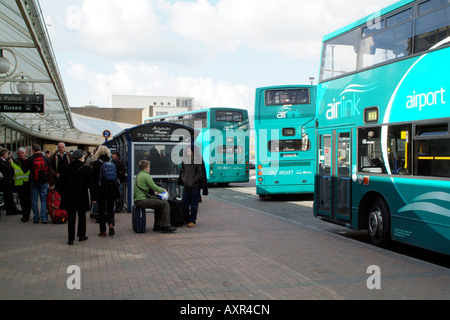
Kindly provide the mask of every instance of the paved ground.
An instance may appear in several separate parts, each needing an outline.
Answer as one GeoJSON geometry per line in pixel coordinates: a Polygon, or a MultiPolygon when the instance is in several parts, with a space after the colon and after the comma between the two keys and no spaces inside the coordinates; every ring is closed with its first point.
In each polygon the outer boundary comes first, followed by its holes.
{"type": "Polygon", "coordinates": [[[213,197],[205,197],[201,207],[198,224],[195,228],[180,228],[175,234],[164,234],[152,232],[153,214],[147,214],[147,234],[135,234],[131,227],[131,214],[123,213],[116,215],[116,233],[114,237],[98,238],[98,225],[92,220],[88,222],[88,241],[76,242],[74,246],[67,246],[67,225],[21,223],[18,216],[2,216],[0,220],[0,299],[116,299],[247,300],[352,299],[450,299],[450,270],[313,228],[308,226],[297,224],[213,197]],[[76,274],[81,274],[81,289],[70,290],[67,285],[68,278],[76,284],[76,274]],[[373,265],[379,266],[380,279],[372,278],[378,274],[367,273],[368,268],[373,265]],[[370,276],[369,283],[381,285],[381,289],[368,290],[367,283],[370,276]],[[79,272],[67,273],[70,265],[79,266],[79,272]]]}

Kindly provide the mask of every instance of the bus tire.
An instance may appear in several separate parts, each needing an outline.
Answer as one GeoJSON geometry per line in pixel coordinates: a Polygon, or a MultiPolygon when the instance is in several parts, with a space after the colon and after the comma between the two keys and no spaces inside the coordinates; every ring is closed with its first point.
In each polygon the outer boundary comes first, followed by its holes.
{"type": "Polygon", "coordinates": [[[373,245],[384,248],[388,247],[390,243],[390,212],[389,207],[384,199],[380,197],[376,197],[378,198],[374,198],[369,208],[368,217],[368,228],[370,240],[373,245]]]}

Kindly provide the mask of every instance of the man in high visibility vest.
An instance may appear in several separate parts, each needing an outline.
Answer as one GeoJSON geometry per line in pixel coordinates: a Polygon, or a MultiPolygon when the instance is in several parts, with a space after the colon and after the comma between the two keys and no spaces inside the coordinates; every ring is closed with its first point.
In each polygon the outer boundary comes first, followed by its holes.
{"type": "Polygon", "coordinates": [[[20,203],[22,210],[22,217],[21,221],[26,222],[28,221],[30,216],[31,210],[31,198],[29,178],[30,171],[24,172],[22,168],[23,168],[27,159],[26,152],[25,148],[18,148],[17,154],[18,158],[14,160],[11,164],[14,171],[14,189],[18,194],[20,203]]]}

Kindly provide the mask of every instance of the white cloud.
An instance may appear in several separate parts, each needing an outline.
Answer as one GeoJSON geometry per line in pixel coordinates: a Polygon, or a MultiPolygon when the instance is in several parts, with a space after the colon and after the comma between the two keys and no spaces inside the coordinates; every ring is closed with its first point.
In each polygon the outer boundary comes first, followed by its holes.
{"type": "MultiPolygon", "coordinates": [[[[242,68],[248,60],[243,61],[237,54],[244,50],[254,56],[255,61],[264,54],[269,54],[274,66],[285,58],[294,59],[309,66],[319,60],[321,40],[324,35],[368,14],[374,10],[373,0],[352,1],[348,0],[222,0],[211,2],[206,0],[184,1],[160,0],[73,0],[61,11],[62,0],[41,0],[46,16],[45,3],[50,11],[57,7],[61,10],[47,18],[52,23],[51,34],[52,42],[65,59],[63,69],[72,84],[70,98],[73,105],[85,104],[92,101],[100,105],[106,105],[110,94],[172,95],[195,96],[198,105],[227,105],[251,107],[254,97],[254,89],[249,85],[252,69],[242,68]],[[215,57],[234,59],[240,63],[223,62],[229,74],[237,74],[233,80],[225,82],[218,63],[213,63],[215,57]],[[107,61],[112,71],[102,71],[99,59],[107,61]],[[89,56],[95,57],[97,63],[85,61],[89,56]],[[207,64],[215,66],[214,71],[205,70],[207,64]],[[88,84],[92,88],[88,91],[81,83],[88,84]],[[84,89],[77,92],[78,86],[84,89]]],[[[311,74],[302,74],[301,68],[296,68],[287,79],[307,79],[311,74]]],[[[381,8],[397,0],[377,0],[381,8]]],[[[262,83],[270,82],[272,76],[268,73],[262,83]]]]}
{"type": "Polygon", "coordinates": [[[235,85],[224,82],[215,82],[209,78],[199,78],[171,75],[164,70],[156,66],[142,63],[136,66],[128,63],[119,63],[115,64],[116,73],[112,74],[95,74],[83,65],[71,62],[68,72],[71,77],[79,81],[86,81],[94,90],[85,97],[85,104],[92,101],[88,98],[93,96],[98,98],[92,102],[103,101],[108,94],[108,90],[115,90],[111,93],[118,95],[123,94],[169,96],[187,96],[195,98],[197,107],[226,106],[244,108],[251,110],[253,106],[254,89],[245,85],[235,85]]]}
{"type": "Polygon", "coordinates": [[[359,18],[372,12],[374,8],[381,7],[395,2],[395,0],[379,0],[377,5],[373,5],[371,0],[360,1],[340,0],[304,0],[300,1],[286,0],[220,0],[213,4],[207,0],[185,1],[151,0],[83,0],[79,5],[75,4],[67,6],[64,19],[65,26],[57,26],[66,29],[65,33],[59,30],[55,32],[59,39],[66,42],[68,47],[79,47],[86,51],[113,59],[132,59],[162,61],[169,61],[173,63],[200,63],[210,58],[212,53],[233,52],[242,47],[281,53],[288,57],[309,58],[320,53],[320,41],[324,35],[359,18]]]}
{"type": "Polygon", "coordinates": [[[151,2],[144,0],[129,0],[125,1],[121,0],[91,0],[89,1],[83,1],[81,8],[73,7],[73,9],[68,9],[66,18],[67,26],[74,31],[75,38],[70,39],[77,41],[79,45],[85,46],[87,50],[91,50],[108,57],[135,57],[136,54],[141,55],[150,50],[156,47],[154,43],[164,43],[164,27],[158,22],[158,17],[153,8],[151,2]],[[78,30],[77,29],[76,21],[79,21],[78,30]]]}
{"type": "MultiPolygon", "coordinates": [[[[310,0],[295,1],[289,0],[220,0],[215,6],[206,0],[198,0],[194,2],[175,2],[171,7],[171,18],[168,24],[173,32],[183,37],[197,41],[217,51],[234,51],[241,46],[247,46],[257,50],[263,50],[280,52],[289,57],[306,58],[320,54],[320,41],[324,35],[351,22],[357,17],[361,17],[373,11],[374,5],[368,5],[369,1],[331,0],[326,1],[310,0]]],[[[392,4],[396,0],[384,0],[378,5],[392,4]]]]}

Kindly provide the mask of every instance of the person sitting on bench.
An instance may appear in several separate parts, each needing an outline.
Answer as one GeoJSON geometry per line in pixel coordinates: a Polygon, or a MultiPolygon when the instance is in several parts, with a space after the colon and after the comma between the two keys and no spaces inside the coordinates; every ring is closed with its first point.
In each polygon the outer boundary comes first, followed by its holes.
{"type": "Polygon", "coordinates": [[[137,208],[144,209],[149,208],[154,209],[155,221],[153,231],[160,231],[164,233],[177,231],[177,228],[170,226],[170,209],[168,201],[160,200],[154,193],[161,193],[165,191],[165,189],[159,187],[155,184],[151,175],[150,174],[150,162],[146,160],[141,160],[138,165],[140,171],[136,178],[133,200],[135,205],[137,208]]]}

